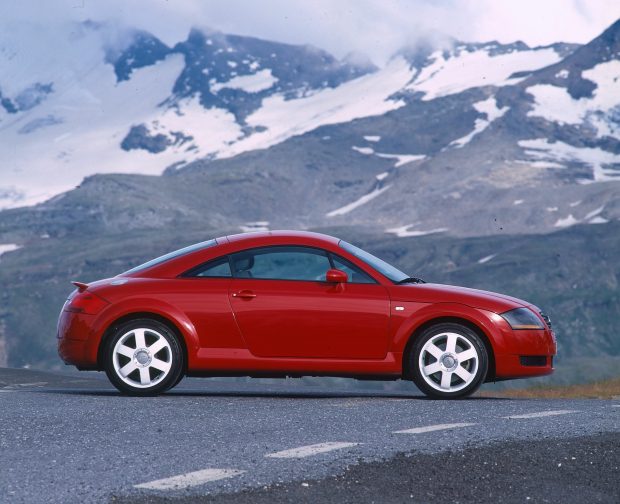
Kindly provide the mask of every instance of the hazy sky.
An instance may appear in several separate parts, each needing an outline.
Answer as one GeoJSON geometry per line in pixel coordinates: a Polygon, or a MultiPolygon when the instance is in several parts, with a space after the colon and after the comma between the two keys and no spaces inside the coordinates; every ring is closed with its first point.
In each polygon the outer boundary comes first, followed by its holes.
{"type": "Polygon", "coordinates": [[[467,41],[485,41],[495,39],[505,43],[520,39],[533,46],[560,41],[586,43],[620,17],[620,0],[614,0],[106,0],[3,0],[0,4],[0,23],[15,20],[34,20],[50,24],[70,19],[117,20],[127,25],[149,30],[169,44],[182,40],[191,26],[208,27],[231,33],[249,35],[292,43],[310,43],[340,56],[352,51],[364,52],[379,64],[399,48],[429,34],[443,34],[467,41]]]}

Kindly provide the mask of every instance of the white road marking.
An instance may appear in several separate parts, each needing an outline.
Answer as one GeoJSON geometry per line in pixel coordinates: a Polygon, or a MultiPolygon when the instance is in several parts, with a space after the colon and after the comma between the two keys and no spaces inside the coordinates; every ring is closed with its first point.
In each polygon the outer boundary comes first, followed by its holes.
{"type": "Polygon", "coordinates": [[[16,389],[30,387],[40,387],[44,386],[48,383],[46,382],[34,382],[30,383],[23,383],[13,384],[2,387],[1,391],[15,391],[16,389]]]}
{"type": "Polygon", "coordinates": [[[265,457],[274,458],[301,458],[328,452],[330,451],[352,447],[357,445],[360,443],[344,442],[327,442],[304,446],[276,452],[265,455],[265,457]]]}
{"type": "Polygon", "coordinates": [[[192,472],[191,472],[167,478],[156,480],[150,482],[134,485],[135,488],[154,490],[174,490],[183,489],[239,475],[246,472],[242,470],[230,469],[206,469],[192,472]]]}
{"type": "Polygon", "coordinates": [[[426,426],[397,431],[393,432],[396,434],[417,434],[430,432],[449,429],[460,428],[476,425],[475,423],[456,423],[452,424],[441,424],[426,426]]]}
{"type": "Polygon", "coordinates": [[[549,411],[538,412],[516,415],[511,415],[502,418],[511,419],[525,419],[547,417],[575,413],[580,412],[576,410],[551,410],[549,411]]]}

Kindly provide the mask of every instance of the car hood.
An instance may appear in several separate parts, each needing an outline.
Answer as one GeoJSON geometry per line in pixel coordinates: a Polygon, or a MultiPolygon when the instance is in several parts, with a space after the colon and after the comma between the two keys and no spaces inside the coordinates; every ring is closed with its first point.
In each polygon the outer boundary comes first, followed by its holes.
{"type": "Polygon", "coordinates": [[[392,299],[400,301],[409,301],[431,303],[456,303],[500,313],[516,308],[529,306],[532,304],[523,300],[502,294],[487,291],[441,284],[426,283],[424,284],[412,284],[396,285],[390,289],[392,299]]]}

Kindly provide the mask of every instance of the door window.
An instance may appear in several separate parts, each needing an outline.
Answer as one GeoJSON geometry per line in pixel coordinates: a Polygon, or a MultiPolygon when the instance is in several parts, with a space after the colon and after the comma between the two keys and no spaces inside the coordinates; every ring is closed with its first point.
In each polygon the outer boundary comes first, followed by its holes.
{"type": "Polygon", "coordinates": [[[356,283],[373,284],[378,282],[373,279],[366,273],[358,267],[353,264],[347,260],[338,256],[332,254],[333,263],[335,268],[347,273],[349,283],[356,283]]]}
{"type": "Polygon", "coordinates": [[[330,269],[330,262],[326,252],[322,250],[305,247],[291,246],[280,246],[276,247],[268,247],[243,251],[232,255],[232,261],[235,277],[241,278],[311,281],[325,281],[326,272],[330,269]]]}

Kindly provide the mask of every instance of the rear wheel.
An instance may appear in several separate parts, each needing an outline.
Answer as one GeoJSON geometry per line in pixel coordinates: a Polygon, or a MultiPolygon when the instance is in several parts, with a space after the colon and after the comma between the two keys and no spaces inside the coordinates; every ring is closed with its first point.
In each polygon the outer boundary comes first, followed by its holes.
{"type": "Polygon", "coordinates": [[[464,397],[470,395],[478,389],[485,379],[488,367],[488,356],[484,343],[475,331],[463,325],[452,323],[446,323],[433,326],[425,330],[415,342],[410,353],[410,366],[415,384],[429,397],[450,399],[464,397]]]}
{"type": "Polygon", "coordinates": [[[122,392],[127,394],[144,396],[160,394],[176,385],[183,376],[183,353],[176,335],[165,325],[155,320],[149,319],[138,319],[120,325],[106,344],[105,355],[105,367],[106,373],[112,384],[122,392]]]}

